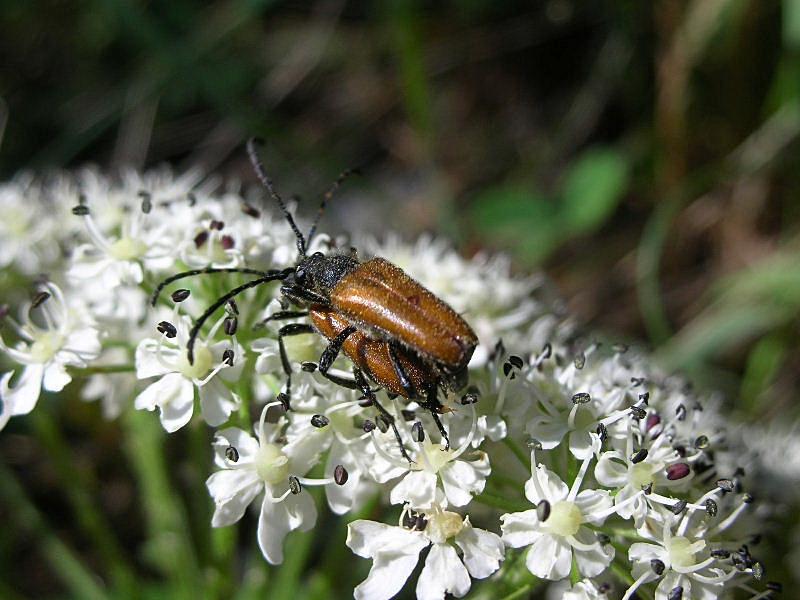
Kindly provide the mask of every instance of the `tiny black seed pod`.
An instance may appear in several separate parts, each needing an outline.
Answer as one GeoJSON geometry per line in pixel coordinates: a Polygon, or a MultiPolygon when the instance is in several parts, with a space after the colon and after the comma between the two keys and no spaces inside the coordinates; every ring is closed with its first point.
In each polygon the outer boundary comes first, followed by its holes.
{"type": "Polygon", "coordinates": [[[261,215],[260,211],[248,203],[244,202],[241,205],[241,211],[246,215],[250,217],[255,219],[259,219],[261,215]]]}
{"type": "Polygon", "coordinates": [[[291,408],[290,403],[290,397],[286,393],[282,392],[278,394],[277,399],[281,404],[284,410],[288,412],[291,408]]]}
{"type": "Polygon", "coordinates": [[[230,316],[225,318],[224,323],[224,330],[225,334],[229,336],[233,336],[237,332],[238,326],[238,319],[234,316],[230,316]]]}
{"type": "Polygon", "coordinates": [[[526,442],[526,446],[531,449],[536,450],[540,450],[542,449],[542,445],[540,441],[534,438],[529,438],[526,442]]]}
{"type": "Polygon", "coordinates": [[[225,456],[228,461],[237,463],[240,457],[238,450],[234,446],[230,445],[225,450],[225,456]]]}
{"type": "Polygon", "coordinates": [[[574,359],[574,364],[575,368],[579,370],[583,369],[585,365],[586,359],[584,352],[579,352],[574,359]]]}
{"type": "Polygon", "coordinates": [[[196,235],[193,240],[194,244],[198,248],[202,247],[206,242],[208,240],[209,234],[207,231],[203,230],[196,235]]]}
{"type": "Polygon", "coordinates": [[[167,321],[161,321],[157,326],[157,330],[168,338],[171,339],[177,337],[177,330],[174,325],[167,321]]]}
{"type": "Polygon", "coordinates": [[[190,290],[186,289],[179,289],[171,294],[171,298],[173,302],[178,303],[185,301],[190,295],[190,290]]]}
{"type": "Polygon", "coordinates": [[[673,481],[681,479],[689,475],[690,471],[690,466],[686,463],[676,463],[671,465],[666,469],[667,473],[667,480],[673,481]]]}
{"type": "Polygon", "coordinates": [[[611,538],[607,534],[599,532],[598,534],[597,532],[597,541],[603,546],[605,546],[611,543],[611,538]]]}
{"type": "Polygon", "coordinates": [[[668,595],[668,600],[682,600],[683,594],[683,586],[677,586],[671,590],[668,595]]]}
{"type": "Polygon", "coordinates": [[[647,414],[646,410],[638,406],[630,406],[630,413],[633,418],[640,420],[646,418],[647,414]]]}
{"type": "Polygon", "coordinates": [[[752,566],[752,574],[754,578],[758,581],[762,580],[765,574],[765,568],[761,562],[755,561],[752,566]]]}
{"type": "Polygon", "coordinates": [[[231,298],[226,302],[225,307],[226,312],[232,315],[237,316],[239,315],[239,311],[238,306],[234,299],[231,298]]]}
{"type": "Polygon", "coordinates": [[[545,359],[549,358],[552,354],[552,347],[551,343],[548,342],[544,344],[543,349],[540,355],[540,358],[545,359]]]}
{"type": "Polygon", "coordinates": [[[137,194],[142,198],[141,205],[141,209],[142,213],[147,214],[151,213],[152,207],[152,198],[150,193],[146,191],[141,191],[137,194]]]}
{"type": "Polygon", "coordinates": [[[34,295],[31,304],[31,308],[37,308],[41,305],[51,297],[50,293],[45,291],[41,291],[34,295]]]}
{"type": "Polygon", "coordinates": [[[608,432],[607,428],[604,423],[599,423],[597,427],[596,432],[599,437],[601,442],[605,442],[608,438],[608,432]]]}
{"type": "Polygon", "coordinates": [[[638,398],[642,403],[647,404],[649,403],[650,394],[649,392],[646,392],[639,394],[638,398]]]}
{"type": "Polygon", "coordinates": [[[289,476],[289,486],[291,493],[295,495],[299,494],[302,490],[301,484],[299,480],[296,476],[289,476]]]}
{"type": "Polygon", "coordinates": [[[508,362],[512,364],[515,368],[520,369],[522,369],[524,365],[524,362],[522,358],[516,355],[512,355],[508,357],[508,362]]]}
{"type": "Polygon", "coordinates": [[[363,430],[368,433],[373,431],[376,427],[376,423],[371,420],[368,419],[364,421],[363,426],[363,430]]]}
{"type": "Polygon", "coordinates": [[[411,429],[412,439],[416,442],[423,442],[425,438],[424,428],[421,422],[417,420],[413,425],[411,429]]]}
{"type": "Polygon", "coordinates": [[[413,528],[418,531],[422,531],[426,529],[427,525],[427,520],[424,514],[417,514],[413,528]]]}
{"type": "Polygon", "coordinates": [[[706,513],[711,517],[715,517],[718,512],[718,506],[715,501],[711,499],[707,499],[705,503],[706,513]]]}
{"type": "Polygon", "coordinates": [[[676,416],[679,421],[681,421],[685,420],[687,412],[685,405],[681,404],[676,408],[676,416]]]}
{"type": "Polygon", "coordinates": [[[664,562],[658,559],[651,559],[650,564],[651,569],[657,576],[661,576],[665,570],[665,566],[664,562]]]}
{"type": "Polygon", "coordinates": [[[543,523],[548,520],[551,512],[551,505],[549,501],[542,499],[538,504],[536,508],[536,512],[538,520],[543,523]]]}
{"type": "Polygon", "coordinates": [[[698,436],[694,442],[694,447],[697,449],[705,449],[709,447],[709,439],[706,435],[698,436]]]}
{"type": "Polygon", "coordinates": [[[583,392],[573,394],[572,399],[572,404],[585,404],[591,401],[591,397],[589,393],[583,392]]]}
{"type": "Polygon", "coordinates": [[[645,460],[648,456],[648,452],[646,448],[641,448],[635,453],[631,456],[631,463],[637,464],[645,460]]]}
{"type": "Polygon", "coordinates": [[[223,221],[215,220],[211,220],[209,224],[209,228],[213,230],[217,230],[220,231],[224,229],[225,225],[223,221]]]}
{"type": "Polygon", "coordinates": [[[334,480],[337,485],[342,486],[348,481],[349,475],[347,471],[343,465],[340,464],[335,467],[334,474],[334,480]]]}
{"type": "Polygon", "coordinates": [[[750,503],[754,502],[754,497],[749,493],[745,493],[742,497],[742,502],[746,504],[750,504],[750,503]]]}
{"type": "Polygon", "coordinates": [[[729,493],[734,491],[735,485],[733,481],[729,479],[720,479],[716,481],[716,485],[722,490],[729,493]]]}
{"type": "Polygon", "coordinates": [[[304,372],[308,372],[311,373],[315,372],[317,368],[317,364],[313,362],[309,361],[305,361],[301,363],[301,368],[304,372]]]}
{"type": "Polygon", "coordinates": [[[311,417],[311,425],[317,428],[322,428],[328,425],[330,421],[325,415],[320,414],[316,414],[311,417]]]}
{"type": "Polygon", "coordinates": [[[414,421],[416,417],[416,413],[412,410],[402,409],[401,414],[405,422],[409,422],[414,421]]]}
{"type": "Polygon", "coordinates": [[[670,509],[673,514],[678,515],[682,513],[686,509],[688,502],[685,500],[680,500],[670,508],[670,509]]]}
{"type": "Polygon", "coordinates": [[[473,392],[468,392],[462,396],[461,401],[461,405],[468,405],[477,403],[478,399],[478,394],[473,392]]]}
{"type": "Polygon", "coordinates": [[[235,357],[234,352],[230,347],[224,350],[222,357],[222,361],[229,366],[234,366],[234,359],[235,357]]]}
{"type": "Polygon", "coordinates": [[[78,204],[80,205],[74,206],[71,210],[72,214],[76,216],[87,216],[90,214],[90,210],[88,206],[82,204],[78,204]]]}

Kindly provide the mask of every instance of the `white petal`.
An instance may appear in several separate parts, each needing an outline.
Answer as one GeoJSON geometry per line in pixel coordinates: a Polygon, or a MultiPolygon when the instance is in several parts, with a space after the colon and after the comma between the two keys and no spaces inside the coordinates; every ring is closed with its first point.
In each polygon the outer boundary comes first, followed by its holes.
{"type": "Polygon", "coordinates": [[[464,596],[470,589],[471,581],[468,571],[459,559],[455,549],[447,544],[433,544],[417,583],[416,594],[418,600],[442,600],[448,592],[459,598],[464,596]]]}
{"type": "Polygon", "coordinates": [[[417,563],[419,558],[418,553],[414,554],[382,554],[376,557],[366,579],[354,589],[353,596],[355,600],[388,600],[394,596],[401,590],[417,563]]]}
{"type": "Polygon", "coordinates": [[[432,506],[436,500],[436,490],[437,476],[426,471],[410,471],[392,490],[390,494],[390,502],[393,504],[401,504],[407,501],[413,506],[417,508],[426,508],[432,506]]]}
{"type": "Polygon", "coordinates": [[[659,583],[655,595],[655,600],[667,600],[671,590],[678,586],[683,587],[683,593],[682,597],[687,599],[694,598],[691,593],[691,579],[673,571],[667,572],[659,583]]]}
{"type": "Polygon", "coordinates": [[[166,431],[172,433],[187,424],[191,418],[193,410],[194,394],[194,387],[192,383],[181,375],[176,373],[170,373],[153,383],[137,396],[134,404],[137,409],[153,410],[159,406],[161,410],[160,420],[166,431]]]}
{"type": "Polygon", "coordinates": [[[274,503],[265,498],[263,502],[259,518],[257,535],[259,546],[266,560],[271,564],[280,564],[283,560],[283,541],[287,533],[295,529],[307,530],[313,526],[316,519],[316,508],[310,495],[306,491],[296,495],[291,495],[282,502],[274,503]]]}
{"type": "Polygon", "coordinates": [[[526,556],[526,565],[530,572],[541,578],[553,580],[559,580],[569,575],[571,569],[572,555],[572,548],[564,539],[559,536],[544,534],[534,541],[526,556]]]}
{"type": "Polygon", "coordinates": [[[263,487],[254,472],[244,469],[219,471],[211,475],[206,483],[209,492],[215,502],[215,511],[212,518],[212,527],[220,527],[231,525],[241,519],[246,509],[263,487]]]}
{"type": "Polygon", "coordinates": [[[143,379],[167,374],[173,372],[173,370],[161,364],[157,357],[157,348],[159,343],[156,339],[148,338],[143,340],[138,344],[135,354],[136,373],[138,379],[143,379]]]}
{"type": "Polygon", "coordinates": [[[598,525],[603,523],[607,517],[602,515],[613,505],[613,500],[608,491],[602,490],[584,490],[578,494],[575,499],[575,503],[584,515],[584,519],[590,523],[598,525]]]}
{"type": "Polygon", "coordinates": [[[497,570],[505,554],[505,547],[501,538],[492,532],[474,528],[467,523],[462,530],[454,539],[463,552],[464,563],[471,576],[478,579],[486,578],[497,570]]]}
{"type": "Polygon", "coordinates": [[[535,418],[528,423],[526,430],[530,435],[542,444],[542,448],[546,450],[554,448],[558,445],[569,430],[568,426],[564,420],[551,420],[550,417],[543,416],[535,418]]]}
{"type": "Polygon", "coordinates": [[[445,493],[449,502],[457,507],[465,506],[471,501],[473,493],[479,493],[483,491],[489,473],[488,460],[484,460],[472,464],[462,460],[457,460],[449,463],[439,471],[445,493]],[[477,463],[479,468],[475,468],[477,463]]]}
{"type": "Polygon", "coordinates": [[[238,451],[239,459],[236,464],[239,466],[252,463],[255,456],[259,449],[259,444],[257,440],[246,432],[239,428],[231,427],[216,432],[213,444],[215,452],[215,463],[219,466],[225,468],[230,468],[230,465],[225,456],[228,447],[232,446],[238,451]]]}
{"type": "Polygon", "coordinates": [[[593,454],[593,438],[589,432],[580,430],[570,432],[569,437],[569,448],[572,454],[579,460],[583,460],[589,457],[593,454]]]}
{"type": "Polygon", "coordinates": [[[514,548],[526,546],[531,544],[542,535],[535,508],[527,511],[507,514],[501,516],[501,521],[502,539],[508,545],[514,548]]]}
{"type": "Polygon", "coordinates": [[[574,537],[582,544],[593,545],[593,549],[589,551],[575,549],[575,558],[579,569],[582,575],[586,577],[595,577],[605,570],[614,558],[615,550],[611,544],[602,545],[598,542],[595,534],[585,527],[581,527],[574,537]]]}
{"type": "Polygon", "coordinates": [[[347,447],[335,440],[330,447],[325,470],[325,477],[333,477],[337,465],[341,465],[347,470],[348,476],[347,482],[343,485],[326,485],[325,490],[329,507],[336,514],[341,515],[346,513],[353,508],[360,491],[363,487],[361,480],[361,472],[347,447]]]}
{"type": "Polygon", "coordinates": [[[628,474],[626,465],[612,458],[615,452],[604,452],[600,457],[594,471],[595,476],[598,482],[604,486],[609,487],[620,488],[627,484],[628,478],[628,474]]]}
{"type": "Polygon", "coordinates": [[[392,555],[407,554],[417,556],[421,550],[429,544],[428,540],[418,532],[413,532],[399,527],[368,520],[357,520],[348,524],[348,531],[346,545],[357,555],[366,558],[372,558],[379,554],[392,555]]]}
{"type": "Polygon", "coordinates": [[[534,504],[538,504],[542,499],[546,499],[552,504],[566,498],[569,490],[567,486],[557,475],[540,464],[536,470],[536,475],[538,486],[534,483],[533,478],[527,480],[525,484],[525,494],[528,500],[534,504]],[[544,498],[540,498],[539,489],[543,492],[544,498]]]}
{"type": "MultiPolygon", "coordinates": [[[[65,340],[64,347],[72,351],[80,352],[84,359],[92,359],[97,357],[100,353],[102,349],[98,330],[92,327],[82,327],[71,332],[65,340]]],[[[72,356],[72,361],[67,362],[74,362],[74,356],[72,356]]],[[[61,357],[59,353],[59,360],[61,357]]]]}
{"type": "Polygon", "coordinates": [[[44,370],[44,366],[40,364],[32,364],[25,367],[14,388],[10,388],[9,383],[15,372],[6,373],[0,381],[0,396],[4,405],[1,412],[8,417],[27,414],[31,412],[35,406],[40,395],[44,370]]]}
{"type": "Polygon", "coordinates": [[[64,387],[72,381],[71,377],[67,372],[63,365],[59,363],[51,363],[45,367],[44,373],[43,384],[44,389],[51,392],[58,392],[62,391],[64,387]]]}
{"type": "Polygon", "coordinates": [[[226,388],[220,381],[213,379],[204,386],[199,388],[199,395],[202,414],[204,419],[210,426],[215,427],[225,423],[228,419],[231,413],[239,407],[240,403],[240,399],[226,388]]]}

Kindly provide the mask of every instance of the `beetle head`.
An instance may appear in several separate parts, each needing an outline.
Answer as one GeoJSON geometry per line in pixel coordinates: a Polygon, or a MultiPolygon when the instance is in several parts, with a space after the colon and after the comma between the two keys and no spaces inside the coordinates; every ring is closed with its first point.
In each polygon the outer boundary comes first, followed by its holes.
{"type": "Polygon", "coordinates": [[[308,301],[317,302],[329,299],[331,291],[343,277],[358,266],[358,260],[350,256],[340,255],[326,256],[319,251],[303,258],[281,288],[282,293],[291,299],[303,299],[308,301]]]}

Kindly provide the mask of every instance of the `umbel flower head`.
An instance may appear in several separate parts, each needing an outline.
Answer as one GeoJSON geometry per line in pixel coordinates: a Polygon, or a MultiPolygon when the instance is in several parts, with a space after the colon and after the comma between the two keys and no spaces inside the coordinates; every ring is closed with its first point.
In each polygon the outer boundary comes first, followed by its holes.
{"type": "MultiPolygon", "coordinates": [[[[90,171],[44,183],[25,176],[0,188],[15,217],[0,224],[0,260],[20,278],[48,271],[35,296],[17,311],[3,307],[0,349],[9,366],[0,379],[0,428],[34,409],[42,391],[54,393],[80,381],[83,398],[104,397],[104,414],[112,418],[133,410],[152,411],[168,434],[189,426],[214,428],[206,485],[213,511],[210,527],[247,526],[266,562],[281,564],[286,536],[315,528],[322,505],[348,523],[346,549],[371,562],[366,580],[352,582],[356,598],[386,600],[407,587],[426,600],[477,594],[525,596],[533,585],[549,585],[564,598],[708,599],[736,594],[760,598],[777,586],[764,580],[765,568],[752,541],[764,527],[749,487],[753,474],[743,468],[743,450],[716,397],[694,394],[680,378],[662,374],[645,353],[589,337],[553,307],[542,277],[512,277],[507,259],[480,255],[465,260],[442,241],[427,236],[410,245],[397,238],[359,240],[360,259],[378,255],[398,265],[453,307],[475,330],[480,342],[469,365],[469,384],[461,391],[438,391],[438,409],[388,394],[369,380],[364,386],[342,352],[320,373],[321,354],[331,342],[314,331],[303,308],[289,306],[271,274],[298,264],[296,237],[291,226],[233,187],[216,194],[195,172],[182,176],[127,173],[119,182],[90,171]]],[[[307,251],[349,255],[350,243],[318,235],[307,251]]]]}

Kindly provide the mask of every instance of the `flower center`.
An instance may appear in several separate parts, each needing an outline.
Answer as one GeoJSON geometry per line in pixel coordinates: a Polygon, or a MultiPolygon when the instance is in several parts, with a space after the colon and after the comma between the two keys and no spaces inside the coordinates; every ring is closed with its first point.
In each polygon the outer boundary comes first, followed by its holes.
{"type": "Polygon", "coordinates": [[[628,476],[630,484],[637,490],[649,486],[653,481],[653,466],[645,462],[643,462],[632,465],[628,468],[628,476]]]}
{"type": "Polygon", "coordinates": [[[434,443],[428,439],[423,442],[422,449],[425,457],[418,462],[417,469],[427,471],[434,474],[438,473],[441,468],[451,461],[451,458],[454,452],[450,450],[443,450],[440,445],[434,443]]]}
{"type": "Polygon", "coordinates": [[[284,342],[287,353],[291,363],[299,363],[308,361],[315,362],[319,359],[320,353],[317,343],[317,336],[313,335],[298,335],[284,338],[284,342]]]}
{"type": "Polygon", "coordinates": [[[121,261],[128,261],[138,259],[146,253],[147,247],[142,241],[128,237],[124,237],[111,244],[109,252],[114,259],[121,261]]]}
{"type": "Polygon", "coordinates": [[[670,562],[673,566],[684,567],[692,566],[695,562],[695,554],[705,547],[705,542],[701,540],[693,544],[685,537],[682,536],[672,537],[667,546],[670,562]]]}
{"type": "Polygon", "coordinates": [[[31,345],[30,352],[32,360],[38,363],[45,363],[51,360],[60,349],[64,341],[63,336],[54,331],[48,331],[40,334],[31,345]]]}
{"type": "Polygon", "coordinates": [[[566,501],[559,501],[552,506],[550,515],[548,519],[545,523],[545,527],[553,534],[565,537],[574,535],[578,531],[583,520],[582,512],[574,502],[566,501]]]}
{"type": "Polygon", "coordinates": [[[595,426],[596,418],[592,410],[582,406],[579,407],[575,416],[575,424],[574,429],[578,431],[584,431],[590,429],[594,430],[595,426]]]}
{"type": "Polygon", "coordinates": [[[445,511],[431,515],[427,515],[427,525],[425,529],[425,533],[430,540],[435,543],[443,543],[460,533],[464,526],[463,518],[458,514],[453,512],[445,511]]]}
{"type": "Polygon", "coordinates": [[[281,450],[279,446],[269,443],[263,443],[260,447],[255,457],[255,466],[258,476],[267,483],[274,484],[287,481],[289,473],[289,459],[281,450]]]}
{"type": "Polygon", "coordinates": [[[202,379],[211,369],[213,365],[213,356],[210,350],[203,344],[196,344],[194,351],[194,364],[189,364],[188,357],[185,353],[181,353],[178,361],[177,370],[186,377],[190,379],[202,379]]]}

